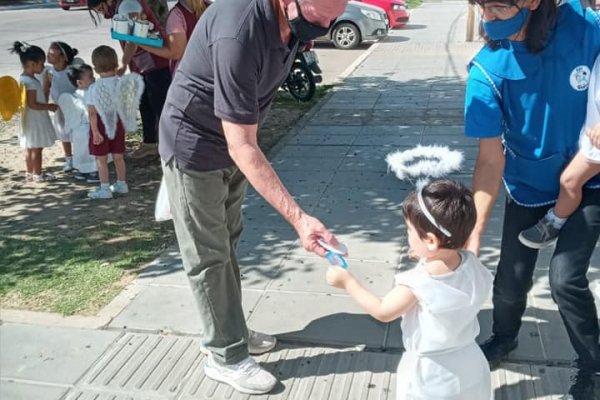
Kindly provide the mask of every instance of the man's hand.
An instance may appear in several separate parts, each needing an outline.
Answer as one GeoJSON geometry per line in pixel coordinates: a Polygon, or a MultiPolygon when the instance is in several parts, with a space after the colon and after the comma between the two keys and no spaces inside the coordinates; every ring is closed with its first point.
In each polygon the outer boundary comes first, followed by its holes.
{"type": "Polygon", "coordinates": [[[321,239],[337,248],[339,243],[333,234],[317,219],[303,212],[298,219],[298,220],[293,223],[294,228],[298,234],[303,246],[307,251],[312,252],[322,257],[324,257],[326,253],[325,249],[319,245],[318,240],[321,239]]]}
{"type": "Polygon", "coordinates": [[[597,148],[600,148],[600,123],[598,123],[595,127],[591,128],[586,128],[586,134],[590,140],[593,146],[597,148]]]}
{"type": "Polygon", "coordinates": [[[330,286],[342,289],[346,288],[348,282],[354,278],[346,269],[336,266],[331,266],[328,270],[326,276],[326,281],[330,286]]]}

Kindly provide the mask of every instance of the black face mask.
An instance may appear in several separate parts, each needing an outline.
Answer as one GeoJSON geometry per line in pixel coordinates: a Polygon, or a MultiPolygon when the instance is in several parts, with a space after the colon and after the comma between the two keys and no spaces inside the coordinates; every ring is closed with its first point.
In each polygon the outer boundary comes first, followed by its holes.
{"type": "MultiPolygon", "coordinates": [[[[288,23],[293,35],[301,42],[306,43],[311,41],[328,33],[330,27],[324,27],[307,21],[302,14],[298,0],[295,0],[298,16],[290,21],[286,8],[285,12],[288,19],[288,23]]],[[[334,20],[330,22],[330,26],[336,21],[334,20]]]]}

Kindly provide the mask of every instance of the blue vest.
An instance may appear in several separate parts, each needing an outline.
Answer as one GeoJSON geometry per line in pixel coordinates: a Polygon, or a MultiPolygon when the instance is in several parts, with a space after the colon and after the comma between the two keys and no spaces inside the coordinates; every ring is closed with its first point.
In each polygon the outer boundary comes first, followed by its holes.
{"type": "MultiPolygon", "coordinates": [[[[560,7],[557,25],[544,50],[537,54],[530,53],[523,42],[502,41],[500,48],[492,49],[486,44],[470,63],[465,102],[465,134],[470,137],[481,138],[503,137],[506,162],[503,179],[510,196],[519,204],[532,207],[550,204],[556,201],[560,187],[560,174],[577,151],[579,135],[585,119],[587,92],[593,65],[600,52],[600,16],[589,9],[583,10],[579,0],[574,0],[560,7]]],[[[600,188],[600,174],[590,180],[585,186],[592,188],[600,188]]]]}

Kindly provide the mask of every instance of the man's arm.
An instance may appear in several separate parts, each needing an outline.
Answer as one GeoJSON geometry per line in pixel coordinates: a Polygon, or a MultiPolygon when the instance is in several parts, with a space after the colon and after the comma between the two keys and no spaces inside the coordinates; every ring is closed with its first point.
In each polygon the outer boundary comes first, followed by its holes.
{"type": "Polygon", "coordinates": [[[257,141],[257,125],[244,125],[223,121],[222,123],[229,153],[232,159],[244,174],[250,183],[264,199],[275,208],[296,230],[306,250],[324,257],[325,251],[316,241],[321,238],[337,247],[338,242],[322,223],[304,212],[286,189],[259,147],[257,141]]]}
{"type": "Polygon", "coordinates": [[[498,194],[504,169],[505,161],[504,151],[501,137],[494,138],[482,138],[479,142],[479,152],[473,175],[472,187],[477,214],[477,221],[475,227],[468,244],[467,248],[478,255],[480,244],[480,239],[484,231],[498,194]]]}

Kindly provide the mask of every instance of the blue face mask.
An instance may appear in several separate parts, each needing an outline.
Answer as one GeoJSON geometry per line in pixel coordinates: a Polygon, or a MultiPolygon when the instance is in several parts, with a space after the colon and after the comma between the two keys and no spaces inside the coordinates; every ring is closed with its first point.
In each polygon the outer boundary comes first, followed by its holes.
{"type": "Polygon", "coordinates": [[[516,15],[511,18],[504,20],[497,19],[490,21],[483,21],[482,24],[484,31],[491,40],[500,40],[505,39],[519,32],[522,28],[529,18],[530,12],[529,8],[522,8],[516,15]]]}

